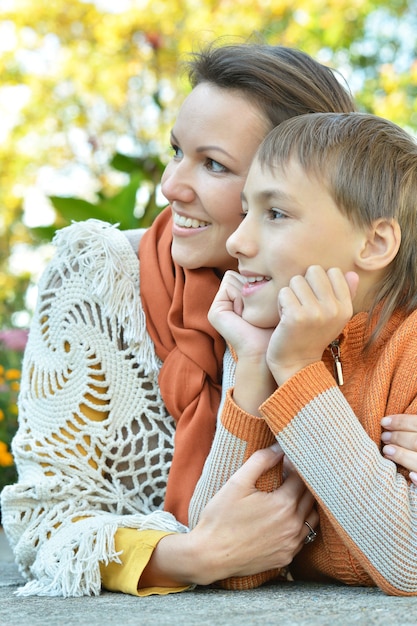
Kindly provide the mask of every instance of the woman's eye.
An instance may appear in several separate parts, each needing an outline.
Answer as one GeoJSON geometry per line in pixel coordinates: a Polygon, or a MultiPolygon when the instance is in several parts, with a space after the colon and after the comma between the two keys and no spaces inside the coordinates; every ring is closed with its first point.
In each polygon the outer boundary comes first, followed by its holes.
{"type": "Polygon", "coordinates": [[[173,153],[173,158],[182,158],[183,154],[182,150],[177,145],[173,144],[171,144],[171,150],[173,153]]]}
{"type": "Polygon", "coordinates": [[[220,163],[212,159],[208,158],[206,160],[206,167],[210,170],[216,173],[219,173],[227,171],[227,168],[220,163]]]}

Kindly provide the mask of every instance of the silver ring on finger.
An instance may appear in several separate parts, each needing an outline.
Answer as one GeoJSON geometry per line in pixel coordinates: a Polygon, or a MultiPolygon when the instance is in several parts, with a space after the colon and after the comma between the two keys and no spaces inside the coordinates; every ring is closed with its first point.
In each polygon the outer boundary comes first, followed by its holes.
{"type": "Polygon", "coordinates": [[[307,544],[311,543],[316,539],[317,535],[316,531],[313,528],[306,520],[304,523],[308,528],[309,530],[309,532],[304,541],[305,544],[307,544]]]}

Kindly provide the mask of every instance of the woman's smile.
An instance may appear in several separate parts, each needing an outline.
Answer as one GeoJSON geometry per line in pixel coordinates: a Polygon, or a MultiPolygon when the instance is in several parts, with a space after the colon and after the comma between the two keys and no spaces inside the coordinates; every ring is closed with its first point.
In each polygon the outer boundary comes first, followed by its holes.
{"type": "MultiPolygon", "coordinates": [[[[177,232],[180,229],[192,230],[205,228],[210,225],[207,221],[200,220],[182,215],[173,211],[173,221],[174,225],[178,227],[177,232]]],[[[179,231],[178,234],[182,234],[179,231]]]]}

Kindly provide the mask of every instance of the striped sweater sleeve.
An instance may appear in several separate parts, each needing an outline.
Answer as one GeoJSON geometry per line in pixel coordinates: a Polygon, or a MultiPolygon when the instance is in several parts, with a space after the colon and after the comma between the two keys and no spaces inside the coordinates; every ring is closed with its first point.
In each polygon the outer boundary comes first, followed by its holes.
{"type": "MultiPolygon", "coordinates": [[[[275,442],[275,437],[263,419],[246,413],[235,404],[232,398],[232,387],[234,382],[235,362],[232,353],[227,349],[224,356],[223,393],[218,415],[216,433],[211,450],[204,466],[203,471],[190,503],[189,514],[189,522],[190,528],[195,527],[205,506],[235,472],[256,450],[267,447],[275,442]]],[[[243,576],[226,579],[217,584],[223,588],[242,590],[257,587],[267,581],[279,577],[286,577],[287,573],[284,569],[274,569],[251,576],[243,576]]],[[[256,486],[263,491],[271,491],[279,486],[281,479],[281,471],[275,468],[260,477],[256,486]]]]}
{"type": "MultiPolygon", "coordinates": [[[[262,404],[261,410],[266,422],[322,507],[344,543],[376,584],[387,593],[395,595],[417,595],[417,490],[398,472],[394,463],[383,458],[378,447],[367,434],[331,375],[321,361],[299,371],[262,404]]],[[[410,413],[417,413],[417,400],[405,410],[410,413]]]]}
{"type": "MultiPolygon", "coordinates": [[[[240,409],[234,402],[232,398],[231,390],[227,390],[224,403],[221,418],[218,422],[216,432],[211,451],[207,459],[200,479],[196,487],[189,509],[189,523],[191,528],[195,527],[203,509],[208,502],[212,498],[243,463],[257,450],[268,446],[275,442],[275,438],[263,419],[249,414],[240,409]]],[[[218,586],[227,589],[244,590],[253,588],[273,579],[286,579],[287,573],[285,568],[267,570],[256,575],[233,577],[217,582],[218,586]]],[[[277,488],[281,481],[281,469],[273,468],[258,479],[256,486],[263,491],[271,491],[277,488]]]]}

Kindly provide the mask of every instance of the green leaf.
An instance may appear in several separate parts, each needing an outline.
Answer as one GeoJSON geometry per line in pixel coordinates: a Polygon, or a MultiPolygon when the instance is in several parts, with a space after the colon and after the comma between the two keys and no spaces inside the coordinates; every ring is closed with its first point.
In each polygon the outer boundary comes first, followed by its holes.
{"type": "Polygon", "coordinates": [[[51,241],[56,233],[57,227],[55,224],[50,226],[46,226],[32,227],[31,231],[36,238],[40,241],[51,241]]]}
{"type": "Polygon", "coordinates": [[[138,172],[131,175],[130,182],[125,186],[115,195],[102,201],[97,207],[100,211],[102,217],[99,219],[104,219],[108,221],[120,223],[120,229],[126,229],[138,227],[138,220],[134,215],[134,211],[136,204],[136,197],[139,186],[143,179],[142,173],[138,172]]]}
{"type": "Polygon", "coordinates": [[[127,173],[137,172],[137,171],[142,169],[143,165],[143,159],[136,157],[130,156],[116,152],[110,162],[110,166],[119,171],[127,173]]]}
{"type": "Polygon", "coordinates": [[[64,218],[67,222],[71,222],[72,220],[79,221],[91,218],[104,219],[100,217],[100,210],[98,206],[80,198],[72,197],[50,196],[49,198],[58,214],[64,218]]]}
{"type": "Polygon", "coordinates": [[[101,197],[99,201],[95,204],[89,202],[83,199],[72,197],[51,196],[50,199],[57,213],[69,223],[73,220],[78,221],[93,218],[114,223],[119,223],[122,229],[126,229],[133,228],[138,226],[138,220],[134,215],[134,211],[136,203],[136,194],[143,177],[142,172],[136,172],[131,175],[129,183],[123,187],[113,197],[101,197]]]}

